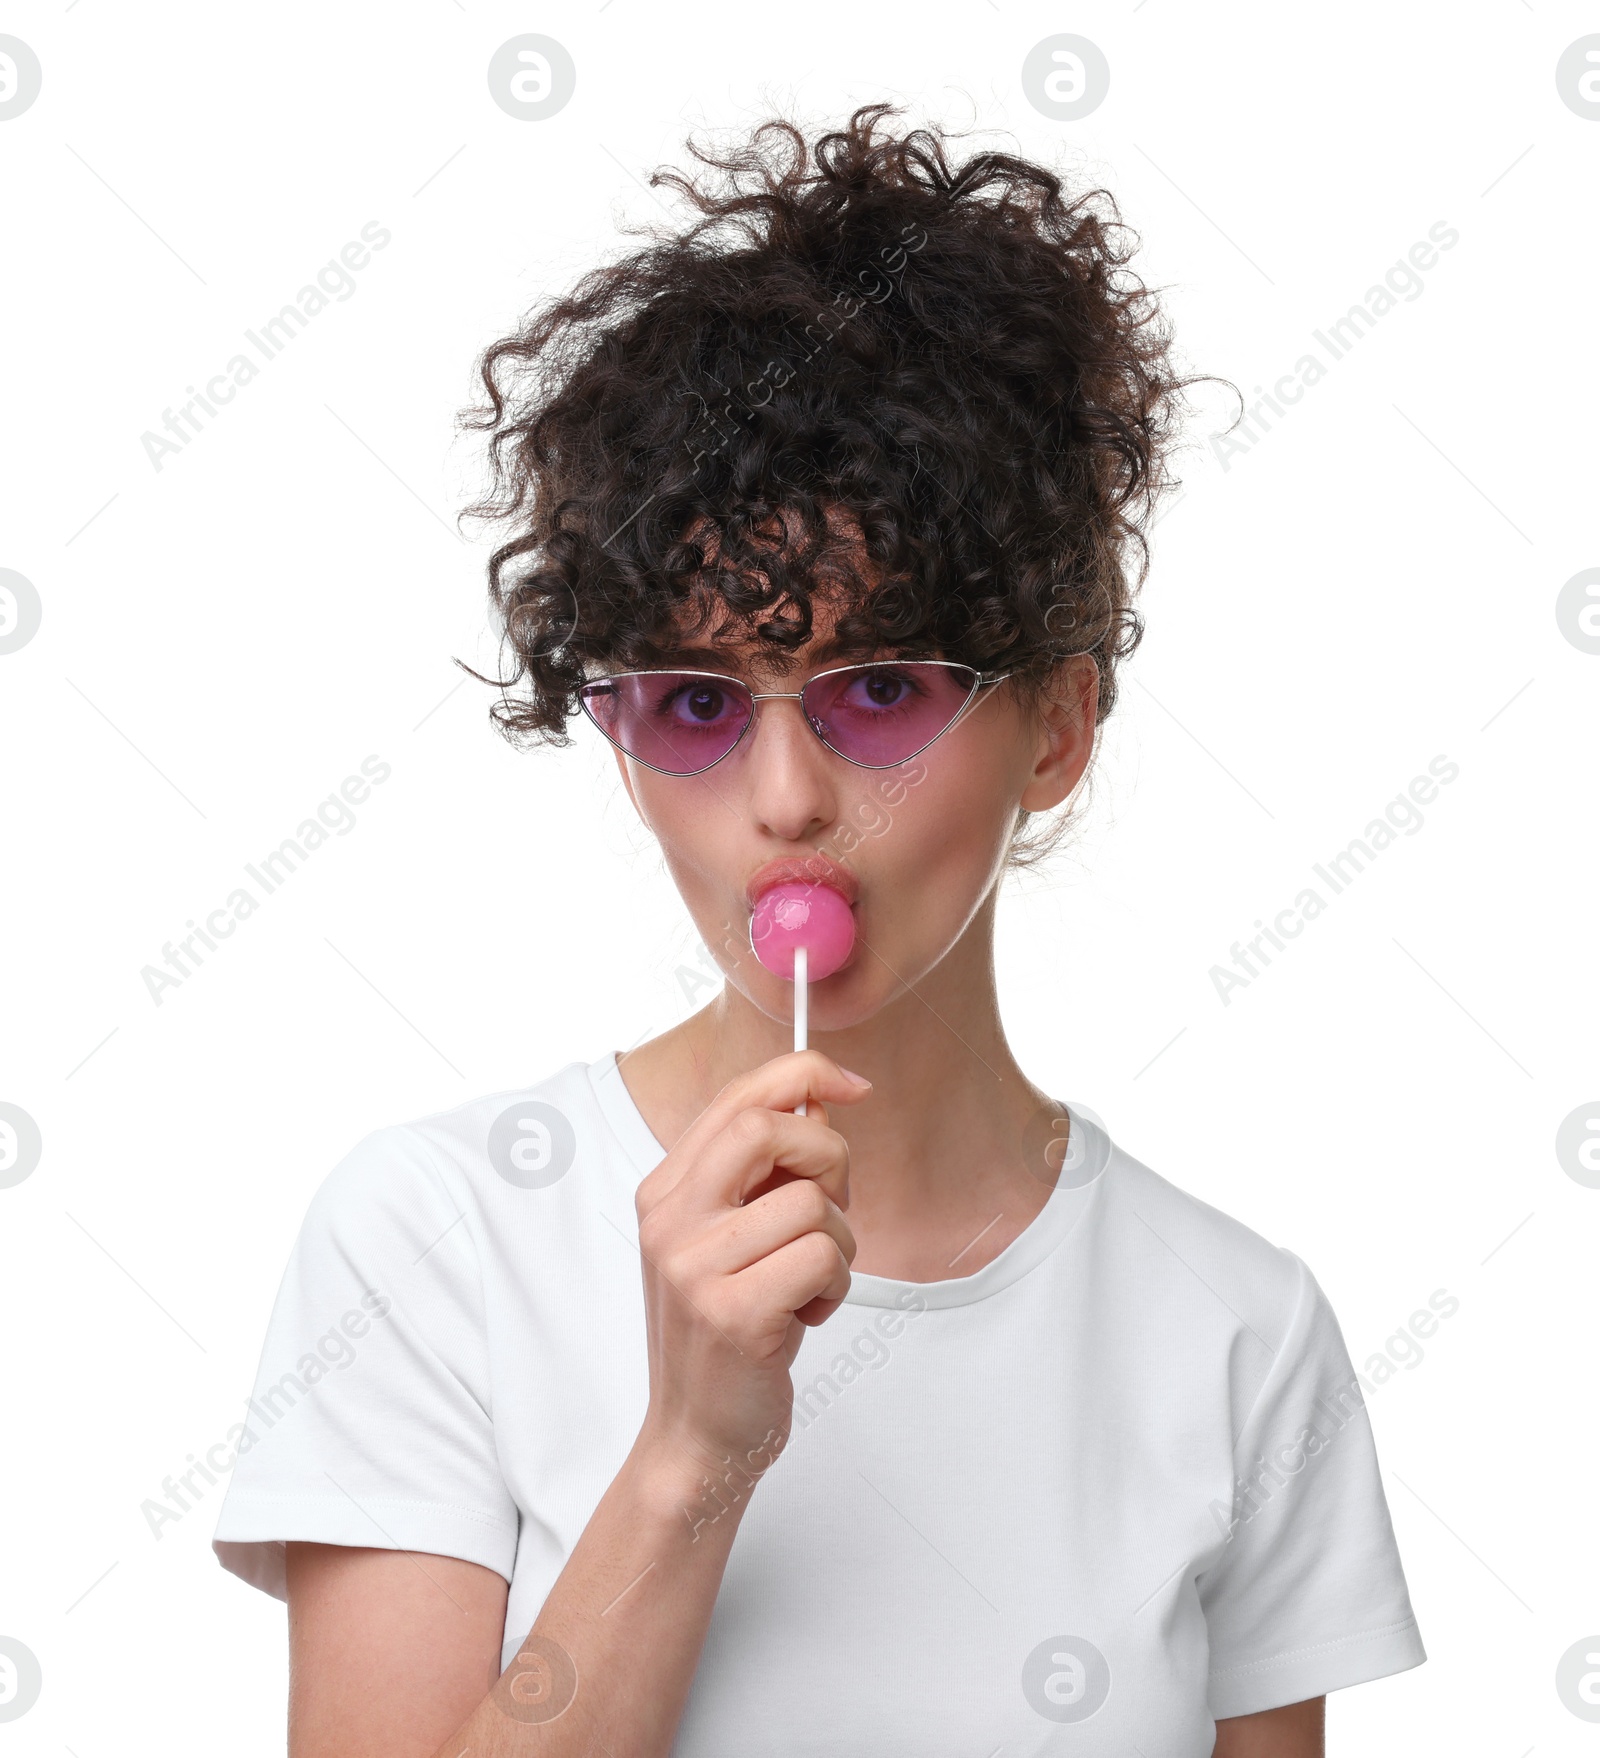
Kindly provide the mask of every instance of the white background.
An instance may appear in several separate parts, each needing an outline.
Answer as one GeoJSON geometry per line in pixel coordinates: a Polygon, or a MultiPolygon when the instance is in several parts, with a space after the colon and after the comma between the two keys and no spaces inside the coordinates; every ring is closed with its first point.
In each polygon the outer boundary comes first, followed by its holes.
{"type": "Polygon", "coordinates": [[[451,656],[490,669],[482,532],[456,535],[480,442],[455,430],[478,351],[595,261],[631,247],[618,225],[673,219],[644,182],[694,127],[746,126],[779,105],[820,124],[880,96],[1013,150],[1115,191],[1192,369],[1268,388],[1440,220],[1460,239],[1273,431],[1222,467],[1208,440],[1235,412],[1220,388],[1201,393],[1179,498],[1155,530],[1146,642],[1129,668],[1080,837],[1050,872],[1008,887],[998,944],[1003,1012],[1029,1076],[1095,1111],[1135,1156],[1311,1262],[1361,1367],[1441,1288],[1460,1308],[1369,1401],[1428,1664],[1330,1701],[1334,1753],[1588,1754],[1600,1734],[1557,1698],[1558,1657],[1599,1630],[1594,1269],[1600,1199],[1557,1162],[1557,1125],[1597,1097],[1592,942],[1597,658],[1563,637],[1555,611],[1562,582],[1595,564],[1594,221],[1600,126],[1561,103],[1556,59],[1600,14],[1549,0],[1385,9],[1019,3],[698,11],[626,1],[532,9],[457,0],[387,6],[13,4],[0,20],[42,63],[39,101],[0,129],[5,308],[2,566],[26,575],[43,601],[41,632],[0,664],[5,910],[0,1095],[39,1123],[41,1165],[0,1199],[5,1438],[0,1629],[40,1657],[44,1695],[0,1740],[18,1755],[282,1750],[284,1609],[220,1570],[209,1547],[221,1486],[156,1540],[140,1506],[238,1420],[289,1246],[315,1185],[362,1134],[653,1035],[697,1006],[695,935],[590,728],[568,752],[513,753],[451,656]],[[140,440],[373,219],[393,234],[355,283],[159,472],[140,440]],[[374,752],[393,774],[315,856],[158,1007],[140,975],[374,752]],[[1260,978],[1220,1001],[1210,974],[1442,753],[1460,775],[1260,978]],[[516,121],[489,101],[488,58],[525,30],[557,37],[578,66],[574,99],[547,121],[516,121]],[[1044,118],[1019,81],[1027,51],[1061,30],[1091,37],[1111,64],[1110,96],[1084,121],[1044,118]]]}

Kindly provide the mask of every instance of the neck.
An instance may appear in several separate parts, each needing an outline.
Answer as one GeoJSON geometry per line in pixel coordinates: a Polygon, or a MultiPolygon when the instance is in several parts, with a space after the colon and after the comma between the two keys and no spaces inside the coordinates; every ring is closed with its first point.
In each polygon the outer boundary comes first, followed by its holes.
{"type": "MultiPolygon", "coordinates": [[[[810,1044],[875,1082],[873,1094],[859,1106],[837,1107],[829,1121],[850,1146],[852,1203],[847,1217],[859,1245],[854,1270],[918,1282],[972,1274],[1030,1223],[1048,1197],[1048,1187],[1024,1161],[1023,1134],[1050,1098],[1026,1079],[1011,1052],[999,1016],[993,964],[994,891],[990,892],[954,947],[928,972],[905,987],[868,1020],[838,1031],[812,1029],[810,1044]]],[[[730,984],[715,999],[685,1022],[621,1058],[626,1086],[653,1133],[669,1148],[728,1080],[792,1048],[792,1023],[767,1017],[730,984]]]]}

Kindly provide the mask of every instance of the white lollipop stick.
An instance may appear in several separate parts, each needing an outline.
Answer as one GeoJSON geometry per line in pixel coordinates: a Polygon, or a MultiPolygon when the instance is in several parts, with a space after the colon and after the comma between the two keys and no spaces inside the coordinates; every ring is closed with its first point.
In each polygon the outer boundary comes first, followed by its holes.
{"type": "MultiPolygon", "coordinates": [[[[803,945],[797,945],[794,954],[794,1049],[798,1052],[807,1049],[808,1014],[807,959],[807,948],[803,945]]],[[[794,1114],[802,1116],[807,1115],[806,1101],[802,1100],[794,1114]]]]}

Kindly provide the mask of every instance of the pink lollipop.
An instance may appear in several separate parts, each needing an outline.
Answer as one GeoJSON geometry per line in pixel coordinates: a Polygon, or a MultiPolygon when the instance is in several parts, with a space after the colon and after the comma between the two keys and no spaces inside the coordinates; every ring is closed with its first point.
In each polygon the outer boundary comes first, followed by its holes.
{"type": "Polygon", "coordinates": [[[788,881],[769,886],[757,899],[751,921],[752,946],[760,962],[775,975],[800,982],[822,980],[840,968],[851,954],[855,936],[854,916],[848,903],[834,887],[801,881],[788,881]],[[805,971],[796,968],[803,959],[805,971]]]}
{"type": "MultiPolygon", "coordinates": [[[[833,887],[800,881],[787,881],[770,886],[757,898],[751,920],[751,943],[758,960],[772,973],[795,983],[794,1049],[807,1049],[807,982],[821,980],[835,973],[849,958],[855,939],[855,920],[850,906],[833,887]]],[[[806,1115],[806,1105],[802,1102],[796,1114],[806,1115]]]]}

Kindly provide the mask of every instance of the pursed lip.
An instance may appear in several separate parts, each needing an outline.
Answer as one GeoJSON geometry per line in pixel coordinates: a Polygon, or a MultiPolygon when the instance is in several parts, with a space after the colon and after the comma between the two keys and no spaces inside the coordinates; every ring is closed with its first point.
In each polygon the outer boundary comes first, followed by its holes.
{"type": "Polygon", "coordinates": [[[747,902],[752,910],[762,892],[775,884],[795,882],[829,886],[841,895],[853,907],[859,898],[860,885],[854,873],[821,853],[804,857],[791,857],[768,862],[752,874],[746,885],[747,902]]]}

